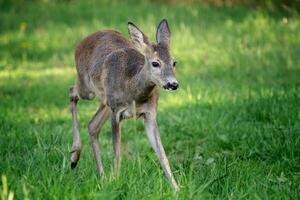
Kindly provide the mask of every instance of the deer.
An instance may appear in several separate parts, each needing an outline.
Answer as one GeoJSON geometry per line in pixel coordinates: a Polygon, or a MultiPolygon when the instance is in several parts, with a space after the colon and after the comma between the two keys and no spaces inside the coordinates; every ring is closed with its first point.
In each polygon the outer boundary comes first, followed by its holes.
{"type": "Polygon", "coordinates": [[[116,176],[120,173],[121,159],[121,131],[120,124],[123,120],[136,117],[143,120],[147,136],[153,149],[157,156],[166,177],[175,191],[180,190],[170,168],[169,162],[162,144],[156,118],[160,88],[170,91],[176,90],[179,86],[178,82],[175,76],[175,70],[176,62],[170,52],[170,40],[171,34],[167,20],[163,19],[158,25],[156,33],[156,43],[151,43],[146,35],[132,22],[128,22],[128,31],[130,36],[130,40],[123,36],[121,33],[114,30],[107,30],[99,31],[88,36],[77,45],[75,53],[75,60],[77,72],[77,76],[75,84],[69,88],[70,107],[72,115],[73,127],[73,141],[71,155],[71,169],[75,168],[80,158],[82,147],[79,131],[77,115],[77,104],[79,100],[92,100],[98,96],[100,100],[100,106],[90,121],[87,127],[96,165],[96,169],[99,176],[105,176],[100,154],[99,141],[98,142],[100,130],[107,120],[111,118],[112,137],[114,157],[113,160],[113,171],[116,176]]]}

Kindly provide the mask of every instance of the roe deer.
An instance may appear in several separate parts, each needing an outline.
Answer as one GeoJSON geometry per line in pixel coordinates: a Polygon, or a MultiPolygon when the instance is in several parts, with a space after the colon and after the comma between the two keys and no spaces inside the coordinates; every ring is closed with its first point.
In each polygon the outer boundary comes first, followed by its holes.
{"type": "Polygon", "coordinates": [[[135,116],[143,118],[147,135],[154,150],[159,160],[165,174],[175,190],[179,190],[177,184],[172,174],[164,149],[162,145],[156,120],[157,106],[159,95],[159,88],[162,87],[167,90],[176,90],[178,87],[178,83],[175,77],[175,65],[176,63],[170,54],[170,30],[167,22],[164,18],[157,27],[156,37],[157,43],[150,43],[146,35],[141,31],[131,22],[128,23],[128,30],[132,41],[128,40],[118,32],[111,30],[107,30],[94,33],[84,39],[77,47],[75,55],[77,74],[77,80],[74,86],[70,87],[70,103],[73,120],[73,140],[71,162],[71,169],[75,168],[80,157],[81,148],[81,144],[78,127],[77,114],[76,106],[79,99],[93,100],[95,96],[99,96],[101,101],[100,106],[88,125],[89,135],[96,163],[97,170],[99,175],[104,175],[103,167],[100,156],[98,138],[100,130],[104,123],[111,117],[112,134],[114,155],[114,173],[119,175],[121,160],[120,156],[121,134],[120,122],[124,119],[131,118],[135,116]]]}

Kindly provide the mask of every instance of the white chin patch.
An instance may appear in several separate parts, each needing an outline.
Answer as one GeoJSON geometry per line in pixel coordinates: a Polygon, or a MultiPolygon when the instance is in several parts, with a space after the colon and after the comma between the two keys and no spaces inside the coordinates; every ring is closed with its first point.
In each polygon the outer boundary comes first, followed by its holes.
{"type": "Polygon", "coordinates": [[[168,88],[166,88],[165,91],[170,91],[168,92],[173,91],[172,89],[168,88]]]}

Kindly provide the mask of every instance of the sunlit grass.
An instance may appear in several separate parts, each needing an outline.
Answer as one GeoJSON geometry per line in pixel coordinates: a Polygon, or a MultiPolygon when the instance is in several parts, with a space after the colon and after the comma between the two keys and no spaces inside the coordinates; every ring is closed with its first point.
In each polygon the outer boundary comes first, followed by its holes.
{"type": "Polygon", "coordinates": [[[174,199],[175,196],[165,179],[144,133],[144,129],[141,121],[129,121],[122,124],[122,143],[123,163],[121,176],[117,178],[112,177],[112,149],[110,123],[105,125],[100,135],[101,152],[107,177],[106,179],[97,179],[86,126],[97,109],[98,101],[80,101],[78,105],[79,121],[83,147],[82,157],[76,170],[70,171],[69,164],[72,136],[72,128],[68,102],[68,89],[75,82],[74,50],[76,45],[84,36],[101,29],[117,29],[127,36],[127,21],[134,21],[154,42],[156,27],[161,18],[168,18],[172,34],[172,53],[178,64],[176,70],[180,86],[179,90],[174,93],[162,91],[159,105],[158,120],[163,142],[176,178],[183,188],[176,198],[183,199],[295,199],[299,196],[300,118],[299,96],[300,74],[300,21],[298,12],[273,12],[242,7],[212,7],[205,5],[160,5],[129,0],[124,2],[110,1],[75,1],[61,3],[45,2],[40,4],[30,3],[18,10],[1,10],[0,37],[0,156],[0,174],[6,175],[8,188],[14,193],[15,199],[112,199],[116,198],[135,199],[174,199]]]}
{"type": "Polygon", "coordinates": [[[16,79],[24,77],[26,77],[30,79],[32,79],[32,81],[36,81],[39,79],[51,76],[55,76],[56,77],[60,76],[65,79],[70,79],[68,78],[74,77],[75,73],[74,66],[73,68],[69,67],[61,68],[50,68],[42,69],[40,68],[34,69],[34,67],[31,69],[24,69],[20,68],[13,70],[4,70],[0,72],[0,78],[12,79],[16,79]]]}

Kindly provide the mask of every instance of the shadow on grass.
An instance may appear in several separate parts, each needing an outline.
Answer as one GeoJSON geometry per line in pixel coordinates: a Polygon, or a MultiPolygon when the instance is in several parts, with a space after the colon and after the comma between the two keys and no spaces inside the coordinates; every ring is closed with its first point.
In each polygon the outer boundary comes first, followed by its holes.
{"type": "MultiPolygon", "coordinates": [[[[7,43],[2,45],[0,45],[0,57],[5,58],[5,60],[9,60],[14,63],[14,62],[19,61],[21,62],[24,61],[28,63],[31,62],[47,62],[51,59],[55,58],[58,60],[63,60],[63,57],[67,55],[70,51],[71,45],[70,46],[66,48],[62,47],[55,47],[51,45],[48,45],[47,48],[41,48],[39,45],[39,41],[29,41],[26,35],[22,37],[18,37],[13,40],[11,40],[7,43]]],[[[12,66],[15,68],[22,68],[24,67],[20,64],[17,65],[15,64],[12,66]]],[[[0,71],[2,67],[6,67],[4,66],[0,66],[0,71]]]]}
{"type": "MultiPolygon", "coordinates": [[[[50,33],[46,37],[52,37],[52,31],[56,36],[60,31],[62,34],[60,39],[64,41],[68,39],[64,37],[63,33],[67,27],[74,32],[78,32],[83,27],[91,27],[95,30],[89,33],[109,27],[122,31],[127,34],[127,29],[126,25],[128,21],[134,21],[142,27],[147,27],[151,23],[153,27],[163,18],[167,18],[173,25],[175,29],[181,25],[183,25],[193,30],[193,26],[197,28],[201,27],[207,29],[224,26],[224,21],[229,19],[236,23],[246,17],[249,14],[241,8],[228,8],[220,9],[212,7],[202,6],[165,6],[158,6],[154,4],[137,4],[133,6],[125,3],[103,5],[95,2],[91,4],[84,2],[75,3],[49,4],[44,5],[31,3],[18,13],[4,13],[4,22],[0,31],[5,34],[21,33],[20,28],[21,24],[25,23],[27,27],[23,37],[16,37],[0,47],[2,51],[8,53],[11,59],[21,60],[25,58],[30,61],[46,61],[54,55],[59,55],[68,52],[73,52],[73,48],[53,47],[48,45],[47,49],[42,49],[38,47],[38,41],[32,41],[33,35],[39,35],[39,30],[43,30],[50,33]],[[21,46],[28,42],[29,48],[22,48],[21,46]],[[112,11],[115,14],[111,15],[112,11]]],[[[78,34],[78,38],[74,41],[79,41],[83,37],[78,34]]],[[[42,36],[40,40],[46,40],[42,36]]],[[[70,46],[75,46],[76,42],[70,46]]]]}
{"type": "MultiPolygon", "coordinates": [[[[189,25],[196,26],[199,24],[199,19],[201,19],[209,25],[210,24],[214,26],[221,25],[225,21],[229,19],[235,22],[240,22],[251,13],[258,11],[250,7],[236,6],[224,6],[218,7],[201,4],[161,4],[137,1],[129,1],[125,2],[121,1],[115,1],[111,2],[107,1],[92,1],[88,2],[84,1],[73,1],[67,2],[48,3],[24,2],[22,8],[16,12],[14,8],[3,10],[3,13],[13,13],[17,15],[15,19],[5,18],[6,22],[3,25],[4,29],[1,31],[14,30],[19,29],[19,24],[9,23],[7,22],[16,22],[21,20],[29,22],[36,26],[46,24],[43,22],[58,24],[64,23],[68,26],[75,26],[79,24],[89,24],[96,19],[103,21],[104,25],[107,26],[116,25],[125,20],[125,24],[129,17],[138,18],[140,22],[145,21],[150,18],[156,18],[161,15],[169,16],[171,21],[182,23],[189,25]],[[114,15],[110,15],[113,11],[114,15]]],[[[273,11],[260,9],[259,11],[264,13],[273,18],[280,19],[287,14],[282,11],[273,11]]]]}

